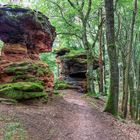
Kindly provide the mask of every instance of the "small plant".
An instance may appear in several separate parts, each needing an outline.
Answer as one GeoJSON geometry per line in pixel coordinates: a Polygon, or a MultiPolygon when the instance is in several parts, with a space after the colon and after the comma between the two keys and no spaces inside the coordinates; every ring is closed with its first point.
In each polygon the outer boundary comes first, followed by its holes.
{"type": "Polygon", "coordinates": [[[97,93],[87,93],[86,95],[90,97],[100,98],[98,97],[101,96],[97,93]]]}
{"type": "Polygon", "coordinates": [[[25,132],[20,123],[18,122],[13,122],[11,123],[7,123],[5,127],[4,128],[4,135],[2,140],[25,140],[25,132]]]}
{"type": "Polygon", "coordinates": [[[26,133],[26,132],[20,123],[18,119],[11,116],[9,116],[1,114],[0,117],[0,121],[4,124],[2,128],[0,128],[1,134],[0,132],[1,136],[0,134],[0,140],[25,140],[27,136],[26,133]]]}

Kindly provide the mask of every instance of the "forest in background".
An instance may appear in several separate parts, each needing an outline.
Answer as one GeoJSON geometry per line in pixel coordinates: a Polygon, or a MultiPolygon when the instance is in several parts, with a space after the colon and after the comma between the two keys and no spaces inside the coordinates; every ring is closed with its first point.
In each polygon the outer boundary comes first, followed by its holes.
{"type": "MultiPolygon", "coordinates": [[[[124,118],[131,116],[132,120],[139,121],[140,119],[140,25],[140,2],[137,0],[115,0],[113,4],[108,0],[102,1],[104,0],[68,0],[64,1],[60,0],[34,0],[26,1],[16,1],[15,4],[18,4],[24,7],[29,7],[36,10],[40,11],[48,16],[53,26],[55,26],[57,34],[53,49],[54,51],[50,53],[46,53],[39,55],[43,61],[47,61],[54,72],[57,81],[57,65],[55,62],[55,50],[61,48],[69,48],[76,51],[85,51],[87,55],[87,86],[88,90],[87,93],[97,97],[104,96],[108,97],[105,109],[105,111],[112,113],[114,115],[118,115],[124,118]],[[99,58],[99,70],[93,71],[92,64],[95,56],[99,58]]],[[[13,3],[13,1],[0,1],[2,3],[13,3]]]]}

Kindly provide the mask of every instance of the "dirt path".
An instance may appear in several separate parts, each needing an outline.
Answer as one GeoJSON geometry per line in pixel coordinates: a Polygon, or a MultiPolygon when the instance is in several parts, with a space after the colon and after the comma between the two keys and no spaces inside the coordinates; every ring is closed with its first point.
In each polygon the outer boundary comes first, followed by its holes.
{"type": "Polygon", "coordinates": [[[53,101],[46,105],[35,103],[29,105],[25,104],[21,104],[17,106],[0,105],[0,115],[10,116],[14,118],[18,118],[25,128],[28,133],[29,139],[36,140],[140,140],[140,126],[133,124],[128,124],[122,123],[118,121],[111,116],[106,113],[100,111],[92,106],[83,98],[82,94],[76,92],[72,90],[63,90],[64,96],[63,98],[54,99],[53,101]]]}

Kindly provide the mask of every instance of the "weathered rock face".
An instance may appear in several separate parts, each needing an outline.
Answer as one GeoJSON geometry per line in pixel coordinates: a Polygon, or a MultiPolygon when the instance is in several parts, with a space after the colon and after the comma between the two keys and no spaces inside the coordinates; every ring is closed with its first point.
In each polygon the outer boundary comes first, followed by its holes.
{"type": "Polygon", "coordinates": [[[33,59],[39,59],[39,53],[51,51],[53,40],[54,42],[55,34],[55,28],[52,26],[51,25],[47,17],[39,12],[28,9],[20,8],[18,7],[12,8],[12,6],[5,6],[1,8],[0,9],[0,39],[5,43],[5,47],[3,50],[3,54],[7,55],[8,51],[10,56],[11,55],[15,53],[17,54],[18,50],[20,54],[22,49],[26,50],[26,55],[22,53],[23,56],[33,59]],[[11,48],[12,50],[13,51],[9,52],[11,48]],[[18,49],[14,49],[15,48],[16,48],[18,49]]]}
{"type": "MultiPolygon", "coordinates": [[[[18,93],[23,93],[24,91],[24,87],[26,87],[26,92],[29,92],[30,95],[33,92],[39,92],[35,90],[37,86],[42,87],[44,87],[42,91],[49,90],[53,87],[53,74],[50,70],[48,65],[43,63],[39,60],[39,53],[51,51],[53,42],[55,37],[55,28],[51,25],[46,16],[39,12],[28,9],[20,8],[16,6],[12,7],[13,6],[5,6],[1,8],[0,9],[0,39],[4,42],[4,46],[3,46],[0,58],[0,84],[2,84],[0,87],[0,94],[9,95],[10,90],[7,90],[10,83],[10,85],[11,89],[15,91],[13,94],[16,93],[16,88],[18,93]],[[21,87],[21,89],[19,88],[17,89],[17,86],[21,87]],[[31,87],[33,87],[31,91],[29,91],[31,87]],[[27,89],[28,85],[29,82],[29,89],[27,89]],[[33,88],[34,86],[35,88],[34,90],[33,88]],[[36,85],[33,84],[36,83],[36,85]]],[[[38,93],[40,94],[38,95],[44,95],[42,94],[38,93]]],[[[34,96],[37,97],[37,95],[34,96]]]]}
{"type": "Polygon", "coordinates": [[[26,60],[14,62],[10,61],[8,61],[2,60],[4,61],[0,61],[0,83],[4,83],[3,84],[7,83],[24,82],[36,82],[42,84],[46,89],[46,90],[52,87],[53,85],[53,75],[51,71],[50,70],[48,65],[43,63],[40,61],[26,60]]]}
{"type": "MultiPolygon", "coordinates": [[[[87,58],[86,54],[82,52],[83,53],[79,53],[73,54],[72,52],[66,53],[63,54],[65,55],[60,55],[61,50],[59,50],[57,54],[57,62],[58,60],[59,59],[61,67],[61,76],[63,80],[64,80],[71,85],[76,88],[77,87],[82,91],[86,91],[86,84],[87,86],[86,80],[87,64],[87,58]]],[[[97,58],[95,58],[95,60],[93,62],[93,68],[96,69],[99,67],[99,62],[97,58]]],[[[62,51],[64,51],[63,48],[62,51]]]]}

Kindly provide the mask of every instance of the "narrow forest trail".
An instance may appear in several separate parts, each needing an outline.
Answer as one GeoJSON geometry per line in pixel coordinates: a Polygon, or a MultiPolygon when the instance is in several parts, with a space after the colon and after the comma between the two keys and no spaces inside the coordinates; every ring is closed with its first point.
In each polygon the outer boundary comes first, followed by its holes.
{"type": "Polygon", "coordinates": [[[2,115],[9,116],[13,118],[17,118],[22,124],[27,132],[28,136],[27,140],[83,140],[140,140],[140,126],[133,124],[128,124],[122,123],[115,119],[111,116],[106,113],[102,112],[91,105],[90,104],[87,99],[84,98],[82,94],[77,92],[73,90],[64,90],[60,92],[62,92],[64,96],[60,99],[55,99],[47,104],[46,105],[35,103],[29,105],[27,104],[19,104],[18,106],[8,105],[0,105],[0,114],[2,115]]]}

